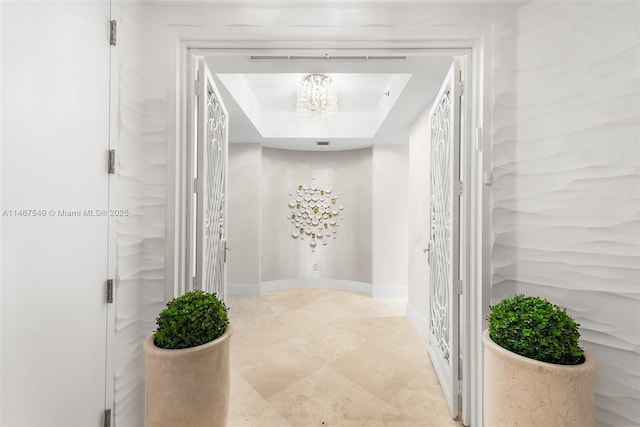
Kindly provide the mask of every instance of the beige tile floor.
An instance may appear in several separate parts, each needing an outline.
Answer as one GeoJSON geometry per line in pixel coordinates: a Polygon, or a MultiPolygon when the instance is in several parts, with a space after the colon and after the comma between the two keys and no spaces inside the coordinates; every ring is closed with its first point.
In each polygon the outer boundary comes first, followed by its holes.
{"type": "Polygon", "coordinates": [[[442,393],[428,357],[426,343],[405,317],[405,302],[373,299],[356,293],[322,290],[297,290],[271,293],[258,297],[228,297],[229,315],[234,328],[231,344],[231,397],[228,427],[345,426],[377,427],[381,426],[432,427],[463,425],[450,418],[442,393]]]}

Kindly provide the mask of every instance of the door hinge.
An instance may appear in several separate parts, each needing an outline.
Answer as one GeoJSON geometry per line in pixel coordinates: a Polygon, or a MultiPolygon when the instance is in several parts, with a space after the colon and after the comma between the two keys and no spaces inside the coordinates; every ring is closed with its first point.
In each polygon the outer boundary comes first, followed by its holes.
{"type": "Polygon", "coordinates": [[[463,291],[463,284],[462,280],[458,280],[457,285],[457,291],[458,295],[462,295],[463,291]]]}
{"type": "Polygon", "coordinates": [[[463,96],[464,94],[464,84],[462,83],[460,83],[460,96],[463,96]]]}
{"type": "Polygon", "coordinates": [[[104,412],[104,416],[103,427],[111,427],[111,414],[112,410],[110,409],[106,409],[104,412]]]}
{"type": "Polygon", "coordinates": [[[463,195],[463,181],[459,181],[458,186],[459,191],[459,195],[463,195]]]}
{"type": "Polygon", "coordinates": [[[107,282],[107,296],[106,294],[107,303],[111,304],[112,302],[113,304],[113,290],[114,280],[112,279],[108,279],[107,282]]]}
{"type": "Polygon", "coordinates": [[[197,78],[194,83],[194,86],[195,96],[198,96],[199,94],[198,85],[199,87],[199,81],[197,78]]]}
{"type": "Polygon", "coordinates": [[[117,34],[117,21],[115,20],[111,20],[110,23],[110,45],[112,46],[116,46],[117,38],[116,40],[117,34]]]}
{"type": "Polygon", "coordinates": [[[116,154],[114,149],[110,149],[108,152],[108,173],[111,174],[115,174],[115,160],[116,154]]]}
{"type": "Polygon", "coordinates": [[[193,191],[196,195],[198,192],[198,179],[196,178],[194,178],[193,183],[193,191]]]}

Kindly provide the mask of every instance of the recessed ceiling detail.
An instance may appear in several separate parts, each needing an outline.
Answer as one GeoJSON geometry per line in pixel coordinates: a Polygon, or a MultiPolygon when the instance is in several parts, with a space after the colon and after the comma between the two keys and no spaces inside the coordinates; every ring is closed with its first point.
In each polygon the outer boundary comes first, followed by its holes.
{"type": "Polygon", "coordinates": [[[207,55],[206,60],[229,114],[229,143],[255,143],[272,148],[311,151],[336,151],[370,147],[377,144],[408,144],[411,129],[416,120],[429,111],[453,59],[451,55],[428,52],[414,52],[408,56],[405,51],[359,50],[345,48],[337,50],[295,49],[287,51],[252,51],[240,50],[235,53],[224,51],[207,55]],[[326,119],[296,117],[296,85],[311,73],[325,74],[332,78],[338,94],[339,112],[326,119]],[[317,140],[332,142],[329,146],[316,145],[317,140]]]}
{"type": "Polygon", "coordinates": [[[298,84],[310,73],[288,73],[232,74],[220,73],[217,77],[263,138],[373,138],[412,77],[411,73],[378,73],[374,74],[356,73],[328,73],[340,97],[340,110],[327,117],[316,116],[302,117],[296,113],[298,84]]]}

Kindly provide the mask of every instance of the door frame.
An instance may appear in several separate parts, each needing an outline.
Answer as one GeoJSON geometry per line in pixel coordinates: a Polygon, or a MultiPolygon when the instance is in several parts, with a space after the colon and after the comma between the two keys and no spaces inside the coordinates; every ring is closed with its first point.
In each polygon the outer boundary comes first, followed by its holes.
{"type": "Polygon", "coordinates": [[[490,214],[489,197],[491,145],[482,143],[490,140],[491,118],[492,69],[493,62],[492,35],[489,28],[483,31],[461,30],[464,34],[452,35],[425,34],[418,37],[395,40],[370,40],[351,35],[336,39],[292,40],[289,34],[279,34],[271,28],[264,37],[251,40],[228,34],[222,27],[212,31],[211,27],[169,26],[169,55],[167,83],[168,108],[168,128],[166,264],[165,300],[179,293],[184,275],[184,259],[179,249],[185,241],[185,163],[188,158],[186,153],[188,92],[192,86],[189,80],[189,58],[193,55],[225,55],[241,53],[245,55],[324,52],[375,51],[398,55],[406,54],[463,55],[467,58],[464,75],[465,93],[471,95],[465,109],[467,119],[463,133],[468,136],[460,147],[465,153],[465,176],[469,178],[462,189],[468,208],[464,213],[466,242],[464,249],[467,262],[464,268],[463,301],[461,312],[465,321],[461,326],[465,333],[460,346],[465,355],[462,366],[464,380],[462,390],[463,395],[462,420],[467,425],[482,426],[482,385],[483,381],[482,332],[485,328],[490,302],[490,214]]]}
{"type": "MultiPolygon", "coordinates": [[[[175,253],[178,262],[172,287],[167,280],[165,298],[171,298],[196,289],[196,284],[192,275],[192,267],[197,270],[194,263],[198,262],[198,255],[188,243],[190,238],[188,234],[197,230],[197,222],[193,222],[193,212],[199,208],[193,201],[193,197],[196,187],[193,177],[200,166],[195,164],[194,161],[199,162],[198,158],[199,154],[197,149],[199,126],[197,122],[199,114],[198,109],[201,105],[196,92],[198,88],[195,83],[199,76],[200,66],[199,59],[204,57],[204,55],[190,48],[187,52],[184,82],[187,88],[183,106],[185,114],[185,136],[180,149],[181,157],[177,162],[176,169],[180,178],[184,185],[179,188],[181,203],[174,208],[177,215],[180,235],[179,239],[174,241],[175,253]],[[181,243],[185,251],[178,251],[181,243]],[[196,121],[189,121],[188,117],[193,117],[196,121]]],[[[214,84],[213,90],[221,104],[226,117],[227,135],[227,141],[224,154],[225,161],[224,193],[226,197],[228,186],[228,113],[222,102],[222,98],[214,84]]],[[[225,201],[225,261],[226,259],[226,220],[228,212],[228,205],[225,201]]],[[[221,297],[226,297],[226,266],[224,274],[224,290],[221,297]]],[[[206,85],[206,81],[200,84],[206,85]]],[[[201,192],[198,197],[202,197],[201,192]]]]}

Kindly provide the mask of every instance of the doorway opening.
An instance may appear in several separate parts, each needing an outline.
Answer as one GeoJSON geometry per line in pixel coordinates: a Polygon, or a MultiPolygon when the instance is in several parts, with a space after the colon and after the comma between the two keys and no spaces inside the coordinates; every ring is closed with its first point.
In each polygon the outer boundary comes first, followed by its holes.
{"type": "MultiPolygon", "coordinates": [[[[466,278],[451,283],[451,300],[460,298],[459,318],[454,319],[458,322],[458,354],[449,355],[460,362],[449,373],[451,383],[456,385],[462,398],[460,406],[454,401],[449,401],[452,417],[460,416],[466,425],[472,424],[472,417],[478,417],[481,404],[480,394],[481,382],[481,349],[478,338],[474,339],[482,319],[478,314],[482,312],[482,291],[470,292],[474,287],[482,289],[481,270],[477,267],[482,264],[482,242],[478,228],[481,224],[478,219],[471,222],[471,218],[481,218],[481,195],[473,193],[480,186],[478,171],[482,171],[482,154],[478,147],[478,140],[471,140],[472,129],[477,128],[478,119],[481,103],[474,85],[478,82],[479,65],[474,63],[474,51],[469,48],[453,48],[442,51],[427,48],[407,51],[400,49],[393,50],[394,57],[404,54],[431,56],[448,55],[462,59],[465,89],[470,95],[463,104],[461,118],[460,175],[469,179],[459,189],[463,202],[460,218],[460,266],[458,278],[466,278]]],[[[184,183],[191,182],[189,176],[185,176],[189,162],[194,159],[193,154],[188,152],[189,126],[192,121],[188,111],[190,82],[189,62],[194,63],[192,58],[207,56],[227,57],[237,55],[262,57],[274,55],[274,50],[252,49],[227,49],[195,47],[183,42],[176,58],[176,77],[178,84],[174,86],[176,106],[175,127],[177,138],[175,149],[177,155],[173,173],[178,183],[170,208],[176,226],[170,235],[173,250],[167,259],[174,261],[167,272],[173,272],[172,283],[166,287],[168,295],[179,292],[191,262],[187,259],[181,259],[179,245],[189,241],[193,228],[187,225],[193,218],[192,213],[184,211],[180,202],[186,200],[189,194],[184,188],[184,183]]],[[[337,48],[327,50],[283,48],[276,53],[281,56],[310,55],[345,55],[345,51],[337,48]]],[[[359,48],[358,52],[367,56],[388,55],[388,50],[359,48]]],[[[457,392],[446,392],[450,399],[457,399],[457,392]]]]}

